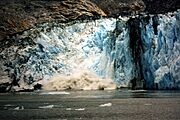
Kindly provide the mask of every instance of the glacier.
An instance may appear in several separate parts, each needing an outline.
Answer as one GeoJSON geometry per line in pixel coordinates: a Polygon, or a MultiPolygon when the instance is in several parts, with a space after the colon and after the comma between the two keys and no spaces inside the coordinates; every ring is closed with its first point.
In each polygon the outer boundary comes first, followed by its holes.
{"type": "Polygon", "coordinates": [[[146,83],[145,83],[147,88],[164,89],[178,89],[180,86],[180,35],[180,12],[177,12],[175,15],[171,14],[154,16],[150,19],[148,23],[142,23],[141,26],[141,36],[143,47],[142,61],[143,75],[146,83]]]}
{"type": "Polygon", "coordinates": [[[17,35],[8,38],[0,43],[0,83],[4,83],[8,82],[13,84],[17,83],[20,87],[12,86],[16,89],[24,89],[33,87],[34,84],[40,81],[44,81],[47,82],[57,75],[68,76],[81,73],[96,75],[96,78],[102,81],[111,80],[119,87],[129,87],[133,89],[179,89],[180,87],[180,33],[180,11],[172,13],[153,15],[142,15],[133,17],[103,18],[96,20],[79,21],[68,23],[46,23],[38,25],[36,27],[17,35]]]}

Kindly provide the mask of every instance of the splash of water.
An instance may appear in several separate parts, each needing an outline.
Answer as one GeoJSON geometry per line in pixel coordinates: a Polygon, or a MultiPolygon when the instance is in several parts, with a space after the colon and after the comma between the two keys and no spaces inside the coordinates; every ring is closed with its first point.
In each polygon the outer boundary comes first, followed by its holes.
{"type": "Polygon", "coordinates": [[[117,88],[116,84],[114,84],[112,80],[108,79],[104,79],[100,78],[95,74],[92,72],[85,70],[81,70],[83,71],[77,71],[71,75],[67,76],[63,75],[57,75],[53,77],[48,81],[44,83],[44,90],[110,90],[115,89],[117,88]]]}

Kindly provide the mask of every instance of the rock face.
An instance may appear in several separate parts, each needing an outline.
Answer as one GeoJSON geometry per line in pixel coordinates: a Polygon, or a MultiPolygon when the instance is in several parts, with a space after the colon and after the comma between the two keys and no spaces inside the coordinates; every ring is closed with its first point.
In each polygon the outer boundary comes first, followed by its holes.
{"type": "Polygon", "coordinates": [[[174,11],[180,8],[180,5],[178,0],[164,0],[166,1],[162,0],[143,0],[143,1],[146,6],[146,7],[145,11],[151,14],[164,13],[172,11],[174,11]]]}
{"type": "Polygon", "coordinates": [[[100,8],[109,16],[114,17],[118,17],[120,15],[130,15],[134,12],[138,13],[141,12],[145,12],[147,14],[157,14],[164,13],[168,12],[175,11],[180,8],[179,0],[89,0],[96,4],[100,8]]]}
{"type": "Polygon", "coordinates": [[[143,12],[145,10],[146,6],[143,1],[144,0],[90,0],[94,3],[98,5],[97,6],[103,10],[108,16],[115,17],[119,17],[119,15],[130,15],[135,12],[143,12]]]}
{"type": "Polygon", "coordinates": [[[67,22],[79,19],[85,19],[94,18],[92,19],[98,18],[102,16],[115,17],[117,18],[121,15],[125,15],[125,16],[134,14],[134,13],[138,14],[141,12],[146,12],[147,14],[151,13],[152,14],[163,13],[176,10],[180,7],[179,1],[177,0],[165,0],[167,1],[159,0],[59,0],[32,0],[34,1],[26,0],[1,0],[0,3],[0,13],[1,17],[0,22],[0,40],[1,40],[10,35],[11,35],[22,32],[29,29],[34,27],[36,24],[55,21],[58,22],[67,22]],[[158,6],[161,5],[161,7],[158,6]]]}
{"type": "Polygon", "coordinates": [[[47,1],[39,0],[35,1],[17,0],[16,1],[10,0],[3,0],[1,1],[0,2],[0,13],[1,17],[0,24],[0,40],[4,39],[7,35],[11,35],[32,28],[35,24],[39,24],[39,23],[56,21],[59,22],[66,22],[85,17],[103,16],[107,15],[99,8],[94,4],[87,0],[65,0],[59,1],[55,0],[47,1]]]}

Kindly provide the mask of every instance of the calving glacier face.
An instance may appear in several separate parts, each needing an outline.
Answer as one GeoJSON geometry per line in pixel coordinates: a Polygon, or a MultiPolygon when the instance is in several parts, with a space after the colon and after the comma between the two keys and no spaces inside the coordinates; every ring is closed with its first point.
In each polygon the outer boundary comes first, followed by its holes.
{"type": "Polygon", "coordinates": [[[165,89],[176,89],[180,88],[180,35],[180,12],[173,13],[175,14],[170,13],[166,15],[161,15],[155,16],[150,18],[149,23],[142,22],[141,31],[142,40],[143,42],[144,52],[142,56],[142,60],[143,74],[146,84],[147,89],[148,88],[165,89]]]}
{"type": "Polygon", "coordinates": [[[56,55],[51,60],[50,64],[54,70],[58,75],[74,76],[74,74],[80,74],[88,71],[89,74],[93,73],[97,75],[101,79],[111,79],[120,86],[127,87],[130,80],[134,78],[134,72],[135,67],[131,56],[131,52],[129,46],[129,34],[128,25],[126,24],[127,20],[118,19],[120,20],[112,19],[103,19],[85,23],[77,23],[67,27],[63,28],[57,27],[53,28],[50,32],[41,32],[39,37],[37,39],[37,44],[42,45],[43,51],[50,51],[53,55],[53,50],[56,55]]]}
{"type": "MultiPolygon", "coordinates": [[[[114,79],[114,63],[116,55],[115,54],[114,44],[116,40],[113,35],[116,28],[116,19],[99,19],[101,20],[92,21],[81,23],[77,23],[67,26],[61,26],[57,25],[52,27],[51,25],[47,24],[40,25],[38,28],[25,32],[22,35],[18,35],[16,39],[12,40],[13,44],[6,48],[2,49],[0,62],[2,63],[1,68],[3,76],[9,76],[10,81],[17,81],[21,85],[27,84],[31,84],[34,82],[42,80],[48,80],[52,77],[56,75],[69,76],[85,72],[85,74],[96,74],[99,79],[114,79]]],[[[9,42],[4,44],[10,44],[9,42]]],[[[81,79],[80,77],[76,79],[81,79]]]]}
{"type": "Polygon", "coordinates": [[[131,80],[135,78],[136,75],[134,71],[136,70],[135,65],[133,61],[130,45],[130,40],[129,27],[127,23],[127,20],[129,19],[123,19],[123,18],[117,21],[116,29],[113,35],[111,42],[113,42],[112,56],[111,58],[112,58],[114,62],[113,63],[114,68],[113,71],[113,79],[119,86],[120,87],[129,87],[129,84],[131,80]]]}
{"type": "Polygon", "coordinates": [[[114,19],[105,19],[103,20],[98,20],[93,22],[83,23],[77,23],[67,27],[63,28],[57,27],[53,28],[50,32],[45,33],[41,32],[39,37],[37,39],[37,43],[41,45],[42,45],[43,51],[48,51],[52,53],[54,52],[56,55],[51,62],[52,68],[59,74],[66,75],[70,75],[79,72],[87,71],[88,70],[94,72],[99,76],[103,78],[112,78],[111,70],[112,72],[113,70],[112,65],[111,65],[113,61],[110,56],[111,52],[110,44],[111,36],[110,36],[114,30],[116,26],[116,20],[114,19]]]}
{"type": "Polygon", "coordinates": [[[152,89],[156,88],[159,89],[180,89],[180,34],[180,12],[175,12],[164,15],[144,16],[126,19],[126,17],[117,19],[110,18],[84,22],[78,22],[70,24],[48,23],[40,25],[33,29],[26,31],[22,35],[17,35],[5,41],[0,44],[0,76],[1,82],[10,82],[14,84],[17,82],[24,90],[26,85],[27,87],[38,81],[44,81],[52,79],[53,83],[46,84],[48,89],[53,89],[48,87],[53,85],[55,89],[73,88],[76,89],[78,83],[78,89],[82,88],[85,89],[95,89],[99,87],[101,88],[108,86],[111,88],[116,88],[114,84],[108,80],[112,80],[119,86],[124,87],[143,88],[141,87],[152,89]],[[65,84],[64,81],[71,81],[72,84],[65,84]],[[58,83],[61,86],[57,86],[58,83]]]}

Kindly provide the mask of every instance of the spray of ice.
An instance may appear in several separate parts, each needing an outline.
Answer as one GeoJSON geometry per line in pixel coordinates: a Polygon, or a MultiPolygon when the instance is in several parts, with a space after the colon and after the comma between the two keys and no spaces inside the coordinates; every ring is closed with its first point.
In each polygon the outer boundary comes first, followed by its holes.
{"type": "Polygon", "coordinates": [[[62,75],[57,75],[53,77],[48,81],[43,83],[44,85],[44,89],[47,90],[108,90],[117,89],[116,84],[114,84],[112,80],[108,79],[104,79],[100,78],[95,74],[89,71],[80,71],[68,76],[62,75]]]}

